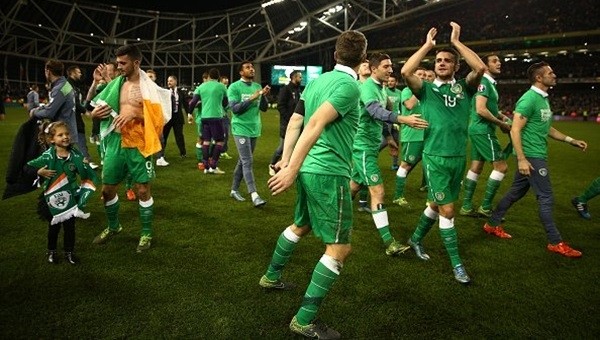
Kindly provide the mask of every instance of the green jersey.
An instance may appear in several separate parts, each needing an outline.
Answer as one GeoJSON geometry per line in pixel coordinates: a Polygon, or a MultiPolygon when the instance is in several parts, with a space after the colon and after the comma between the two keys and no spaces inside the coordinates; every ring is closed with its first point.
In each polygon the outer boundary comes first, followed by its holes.
{"type": "MultiPolygon", "coordinates": [[[[409,126],[410,125],[403,124],[401,128],[400,139],[401,142],[422,142],[424,139],[424,129],[416,129],[409,126]]],[[[410,99],[413,95],[412,91],[407,87],[402,90],[400,100],[401,104],[401,112],[402,116],[408,116],[412,114],[422,114],[422,109],[421,102],[418,100],[416,105],[414,106],[412,110],[408,110],[404,104],[404,102],[410,99]]]]}
{"type": "Polygon", "coordinates": [[[417,97],[421,100],[424,119],[428,121],[429,125],[424,134],[424,153],[434,156],[450,157],[455,156],[466,156],[467,133],[471,103],[475,90],[467,85],[466,79],[456,80],[446,83],[440,81],[436,79],[433,83],[423,82],[421,90],[417,97]]]}
{"type": "Polygon", "coordinates": [[[222,118],[225,111],[223,107],[223,100],[227,95],[227,89],[224,84],[221,83],[216,80],[210,80],[205,82],[198,86],[194,92],[194,94],[199,96],[202,104],[201,107],[201,119],[218,118],[222,118]]]}
{"type": "Polygon", "coordinates": [[[521,132],[521,138],[523,151],[526,157],[547,159],[547,138],[551,125],[553,115],[550,106],[547,93],[536,87],[532,86],[528,91],[523,94],[516,104],[515,112],[517,112],[527,119],[527,121],[521,132]]]}
{"type": "Polygon", "coordinates": [[[392,89],[391,89],[387,87],[385,88],[387,97],[389,101],[392,105],[392,111],[397,114],[401,113],[400,112],[401,95],[401,91],[397,90],[396,88],[392,89]]]}
{"type": "Polygon", "coordinates": [[[476,105],[476,100],[478,96],[483,96],[487,98],[487,102],[486,107],[494,117],[498,117],[499,114],[498,109],[498,93],[496,87],[496,81],[486,73],[482,79],[477,91],[473,99],[471,114],[471,120],[469,128],[469,135],[486,134],[496,134],[496,124],[493,123],[480,116],[477,112],[476,105]]]}
{"type": "Polygon", "coordinates": [[[367,105],[376,102],[385,108],[387,103],[387,95],[381,84],[375,82],[373,78],[369,77],[360,87],[360,112],[358,130],[354,143],[354,150],[369,151],[378,150],[381,141],[384,122],[380,120],[374,119],[366,109],[367,105]]]}
{"type": "Polygon", "coordinates": [[[333,71],[325,73],[308,84],[301,96],[305,108],[304,125],[308,122],[316,110],[325,102],[330,103],[335,109],[340,117],[326,126],[316,142],[309,152],[299,172],[328,175],[337,175],[350,178],[352,163],[352,146],[356,133],[359,114],[359,97],[360,93],[356,78],[356,74],[351,68],[337,64],[333,71]]]}
{"type": "MultiPolygon", "coordinates": [[[[233,114],[231,122],[232,134],[236,136],[256,137],[260,137],[262,127],[259,107],[261,98],[258,98],[250,104],[246,111],[237,114],[233,114]]],[[[239,103],[244,101],[251,97],[255,92],[261,90],[262,88],[259,83],[251,82],[245,82],[241,80],[232,83],[227,91],[228,100],[230,104],[234,102],[239,103]]]]}

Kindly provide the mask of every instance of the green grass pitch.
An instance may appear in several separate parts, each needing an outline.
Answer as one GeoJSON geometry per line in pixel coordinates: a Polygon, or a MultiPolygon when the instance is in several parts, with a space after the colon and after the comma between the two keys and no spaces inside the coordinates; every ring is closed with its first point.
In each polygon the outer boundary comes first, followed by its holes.
{"type": "MultiPolygon", "coordinates": [[[[52,265],[45,263],[47,225],[35,216],[36,192],[0,202],[0,337],[5,338],[140,338],[289,339],[288,323],[298,308],[313,269],[325,247],[313,235],[301,240],[283,276],[299,286],[288,292],[263,292],[257,283],[267,266],[278,235],[293,219],[294,189],[272,198],[267,189],[268,164],[278,141],[278,113],[272,109],[263,115],[263,136],[258,140],[254,168],[259,193],[269,202],[263,209],[255,209],[249,201],[238,203],[229,197],[231,175],[238,155],[231,141],[229,153],[236,158],[220,162],[225,175],[204,175],[197,170],[194,154],[195,126],[184,126],[189,158],[180,159],[172,134],[165,155],[171,166],[158,169],[152,188],[155,205],[155,235],[152,249],[140,255],[135,252],[140,229],[136,202],[128,202],[121,187],[121,222],[125,230],[104,246],[93,245],[91,241],[105,226],[105,216],[98,191],[91,199],[89,220],[77,220],[76,251],[82,263],[74,267],[63,263],[52,265]]],[[[569,201],[600,174],[600,124],[565,121],[554,126],[573,137],[587,140],[590,145],[586,153],[562,143],[550,140],[550,168],[555,196],[554,217],[565,240],[584,253],[582,259],[570,259],[547,252],[545,234],[538,217],[535,197],[530,193],[514,206],[507,216],[505,227],[514,239],[502,241],[481,231],[484,220],[457,216],[460,254],[474,283],[466,288],[455,282],[436,227],[423,242],[432,259],[427,263],[416,258],[413,252],[394,258],[387,257],[369,214],[355,212],[352,252],[338,280],[322,306],[318,316],[350,339],[435,338],[594,338],[600,336],[600,197],[589,203],[593,221],[580,220],[569,201]]],[[[390,170],[390,156],[384,150],[380,157],[393,236],[405,242],[424,207],[425,195],[419,191],[420,167],[409,176],[406,192],[410,208],[391,206],[394,172],[390,170]]],[[[4,175],[15,132],[26,117],[25,109],[7,108],[7,119],[0,122],[0,173],[4,175]]],[[[516,163],[511,159],[509,172],[494,202],[499,200],[511,183],[516,163]]],[[[480,203],[485,184],[481,180],[474,201],[480,203]]],[[[486,179],[490,170],[488,165],[481,178],[486,179]]],[[[249,198],[243,183],[241,193],[249,198]]],[[[92,123],[86,118],[88,133],[92,123]]]]}

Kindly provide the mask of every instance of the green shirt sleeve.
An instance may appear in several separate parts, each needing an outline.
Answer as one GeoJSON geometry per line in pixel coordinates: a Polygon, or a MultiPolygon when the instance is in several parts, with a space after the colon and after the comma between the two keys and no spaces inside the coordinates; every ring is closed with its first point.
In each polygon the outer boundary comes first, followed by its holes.
{"type": "Polygon", "coordinates": [[[353,109],[355,109],[358,105],[358,100],[360,93],[358,86],[354,83],[346,82],[337,87],[327,99],[328,102],[335,108],[339,115],[343,117],[345,115],[353,109]]]}

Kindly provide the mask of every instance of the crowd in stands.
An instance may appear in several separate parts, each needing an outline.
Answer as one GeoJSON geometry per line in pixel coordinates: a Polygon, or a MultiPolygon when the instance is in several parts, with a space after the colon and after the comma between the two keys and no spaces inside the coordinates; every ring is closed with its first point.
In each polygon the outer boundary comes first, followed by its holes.
{"type": "MultiPolygon", "coordinates": [[[[518,37],[577,31],[595,30],[599,28],[597,19],[600,15],[600,8],[594,0],[583,0],[575,2],[567,1],[549,0],[502,1],[486,0],[478,0],[444,10],[433,15],[428,15],[424,18],[416,17],[400,24],[401,29],[396,25],[386,29],[368,33],[369,48],[382,49],[387,47],[410,46],[419,46],[425,33],[432,27],[437,27],[451,21],[456,21],[462,24],[462,30],[461,35],[465,41],[477,41],[497,38],[518,37]]],[[[449,33],[440,32],[437,38],[441,41],[449,41],[449,33]]]]}

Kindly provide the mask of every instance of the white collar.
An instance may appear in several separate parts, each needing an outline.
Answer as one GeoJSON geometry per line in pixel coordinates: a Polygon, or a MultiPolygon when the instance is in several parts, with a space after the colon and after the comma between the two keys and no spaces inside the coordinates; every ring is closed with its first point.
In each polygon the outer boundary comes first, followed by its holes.
{"type": "Polygon", "coordinates": [[[533,85],[532,85],[530,89],[539,94],[545,98],[548,97],[548,93],[544,91],[533,85]]]}
{"type": "Polygon", "coordinates": [[[348,74],[353,77],[354,80],[358,79],[357,73],[351,68],[347,66],[339,64],[336,64],[334,68],[335,70],[347,73],[348,74]]]}
{"type": "Polygon", "coordinates": [[[433,83],[436,87],[440,87],[442,85],[447,84],[454,85],[456,82],[455,78],[453,78],[449,81],[443,81],[437,78],[436,78],[433,83]]]}
{"type": "Polygon", "coordinates": [[[374,83],[378,85],[383,87],[382,83],[376,80],[375,78],[371,77],[370,77],[374,83]]]}
{"type": "Polygon", "coordinates": [[[487,73],[484,73],[483,77],[484,77],[490,81],[491,83],[495,85],[497,82],[492,76],[487,73]]]}

